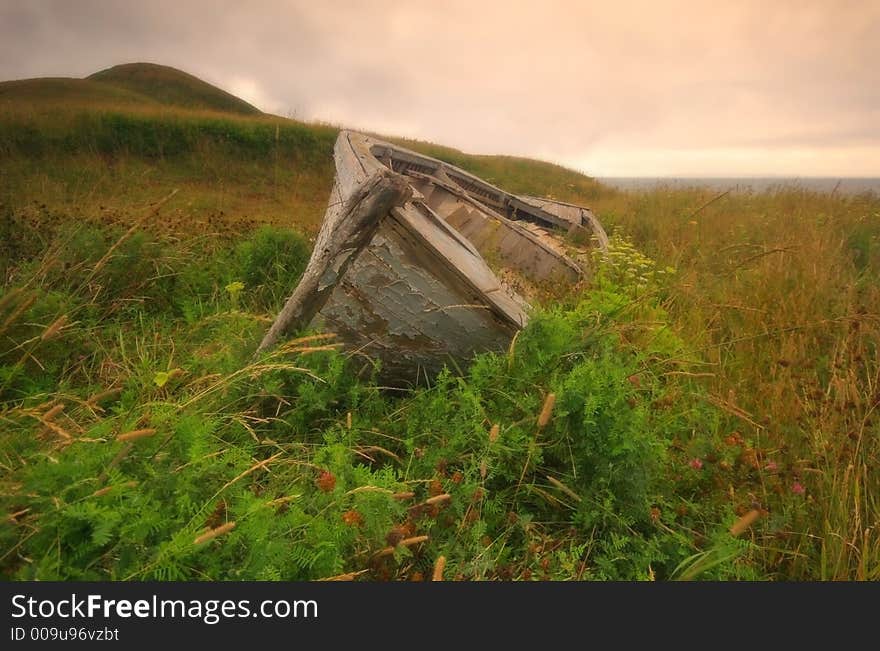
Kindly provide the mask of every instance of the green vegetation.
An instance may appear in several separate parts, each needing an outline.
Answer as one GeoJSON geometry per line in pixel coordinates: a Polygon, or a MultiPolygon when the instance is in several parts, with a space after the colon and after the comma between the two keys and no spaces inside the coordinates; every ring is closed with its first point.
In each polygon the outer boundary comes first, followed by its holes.
{"type": "Polygon", "coordinates": [[[430,387],[394,394],[353,372],[355,361],[322,333],[304,333],[263,358],[252,359],[256,345],[303,268],[332,183],[333,128],[200,106],[125,105],[121,95],[145,91],[135,87],[81,101],[45,99],[66,85],[53,80],[10,98],[10,82],[0,85],[0,274],[0,509],[0,572],[13,579],[425,579],[442,555],[447,579],[880,579],[880,441],[876,416],[880,375],[880,199],[788,191],[715,197],[703,189],[620,194],[566,169],[522,159],[474,156],[424,143],[406,144],[460,165],[508,189],[591,203],[614,236],[594,281],[540,306],[506,353],[480,355],[464,373],[445,372],[430,387]]]}
{"type": "Polygon", "coordinates": [[[86,79],[129,90],[166,105],[252,115],[261,113],[256,107],[225,91],[184,72],[167,66],[145,63],[121,64],[91,75],[86,79]]]}
{"type": "Polygon", "coordinates": [[[0,102],[6,109],[26,103],[32,105],[38,103],[43,106],[66,107],[73,105],[129,105],[129,109],[139,106],[158,106],[158,102],[151,98],[126,89],[85,79],[63,78],[39,78],[0,82],[0,102]]]}
{"type": "MultiPolygon", "coordinates": [[[[684,377],[664,375],[668,369],[688,367],[688,353],[679,339],[654,325],[665,317],[655,301],[618,285],[610,273],[597,288],[539,313],[506,354],[480,356],[464,378],[444,373],[432,387],[394,397],[349,372],[350,361],[321,335],[292,341],[267,358],[249,361],[258,340],[307,258],[308,246],[291,232],[263,227],[245,240],[204,253],[202,241],[186,246],[120,230],[71,226],[29,263],[17,266],[3,303],[4,347],[0,385],[5,431],[2,462],[9,473],[3,506],[16,517],[3,525],[4,568],[12,577],[50,579],[147,578],[256,578],[311,579],[367,570],[372,578],[400,578],[429,573],[435,557],[445,555],[450,575],[465,578],[665,578],[698,549],[685,531],[696,526],[707,539],[721,534],[733,516],[728,509],[677,498],[669,485],[675,466],[687,464],[669,445],[682,431],[715,431],[721,417],[703,396],[678,409],[668,398],[676,391],[701,392],[684,377]],[[429,538],[418,549],[381,555],[384,548],[422,535],[429,538]],[[194,544],[199,536],[230,521],[236,527],[213,543],[194,544]]],[[[745,557],[714,569],[710,576],[753,576],[751,563],[745,557]]],[[[707,487],[705,478],[690,469],[686,484],[707,487]]],[[[730,540],[727,551],[746,552],[749,544],[730,540]]]]}
{"type": "MultiPolygon", "coordinates": [[[[215,94],[222,92],[184,73],[148,63],[115,67],[86,79],[42,79],[0,82],[0,192],[0,204],[18,214],[51,212],[50,220],[83,219],[129,223],[140,215],[139,208],[177,188],[181,192],[165,207],[163,219],[149,226],[167,230],[169,224],[191,225],[186,230],[209,228],[239,233],[262,223],[292,226],[311,236],[318,230],[333,180],[333,146],[338,130],[326,125],[308,124],[263,114],[246,115],[226,110],[215,94]],[[206,85],[214,93],[212,101],[205,101],[206,85]]],[[[551,192],[560,200],[582,200],[595,196],[600,185],[581,174],[551,164],[500,156],[473,156],[427,143],[405,142],[408,146],[458,165],[519,193],[551,192]]]]}
{"type": "Polygon", "coordinates": [[[239,98],[184,72],[170,67],[147,63],[122,64],[98,72],[84,79],[68,78],[40,78],[0,82],[0,104],[18,105],[37,102],[58,111],[73,107],[124,106],[128,109],[143,107],[167,107],[257,116],[261,111],[239,98]]]}
{"type": "Polygon", "coordinates": [[[744,504],[748,493],[770,513],[757,541],[764,566],[776,576],[792,579],[880,579],[880,424],[878,420],[880,365],[880,199],[876,195],[844,196],[781,188],[767,193],[719,196],[711,192],[664,190],[605,198],[597,206],[606,225],[630,235],[641,251],[678,269],[677,279],[665,303],[674,328],[701,356],[705,366],[704,384],[718,406],[736,417],[738,432],[754,445],[756,471],[749,484],[732,486],[738,502],[744,504]],[[781,472],[785,482],[767,483],[781,472]],[[792,500],[793,493],[803,496],[802,504],[792,500]]]}

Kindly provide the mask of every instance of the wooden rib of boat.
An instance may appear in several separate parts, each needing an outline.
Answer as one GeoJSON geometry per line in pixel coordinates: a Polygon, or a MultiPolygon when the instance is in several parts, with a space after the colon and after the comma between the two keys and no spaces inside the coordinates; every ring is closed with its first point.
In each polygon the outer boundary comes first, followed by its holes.
{"type": "Polygon", "coordinates": [[[303,277],[261,345],[261,350],[272,346],[282,335],[306,325],[334,333],[347,350],[379,362],[381,379],[398,387],[430,377],[451,361],[459,366],[479,351],[505,350],[514,334],[528,321],[528,291],[549,283],[575,283],[588,270],[568,253],[586,253],[572,248],[561,235],[581,234],[581,238],[568,238],[604,249],[608,241],[602,226],[588,209],[570,204],[508,193],[461,169],[441,161],[354,131],[341,131],[335,146],[336,180],[311,259],[303,277]]]}

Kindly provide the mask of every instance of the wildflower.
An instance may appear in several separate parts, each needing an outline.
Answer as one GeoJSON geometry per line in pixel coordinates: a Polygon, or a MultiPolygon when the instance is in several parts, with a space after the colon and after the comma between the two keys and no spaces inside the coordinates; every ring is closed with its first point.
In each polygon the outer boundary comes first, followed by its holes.
{"type": "Polygon", "coordinates": [[[353,527],[357,527],[363,525],[363,518],[360,513],[356,510],[350,510],[342,513],[342,519],[347,526],[353,527]]]}
{"type": "Polygon", "coordinates": [[[795,480],[792,485],[791,489],[794,494],[801,495],[805,493],[805,488],[799,481],[795,480]]]}
{"type": "Polygon", "coordinates": [[[323,471],[315,481],[316,486],[323,492],[331,492],[335,488],[336,482],[335,476],[330,471],[323,471]]]}
{"type": "Polygon", "coordinates": [[[775,472],[778,470],[778,466],[774,461],[770,461],[766,464],[765,469],[769,472],[775,472]]]}
{"type": "Polygon", "coordinates": [[[693,469],[698,470],[702,469],[703,465],[703,461],[698,458],[695,458],[690,461],[690,465],[693,469]]]}

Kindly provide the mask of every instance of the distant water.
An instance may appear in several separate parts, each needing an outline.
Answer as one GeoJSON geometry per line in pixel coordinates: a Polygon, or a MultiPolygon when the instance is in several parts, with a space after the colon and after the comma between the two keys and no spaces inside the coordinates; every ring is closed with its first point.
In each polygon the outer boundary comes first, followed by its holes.
{"type": "Polygon", "coordinates": [[[681,188],[694,187],[703,187],[723,191],[729,189],[734,192],[759,192],[781,188],[801,188],[818,192],[833,192],[852,195],[870,192],[880,196],[880,177],[866,178],[814,177],[743,177],[737,178],[703,177],[596,177],[603,183],[622,190],[649,190],[661,187],[681,188]]]}

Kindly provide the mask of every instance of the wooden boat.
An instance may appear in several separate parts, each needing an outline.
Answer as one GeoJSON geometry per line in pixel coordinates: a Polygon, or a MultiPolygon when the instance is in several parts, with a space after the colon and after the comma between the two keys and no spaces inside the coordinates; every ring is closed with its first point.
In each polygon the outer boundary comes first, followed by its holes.
{"type": "Polygon", "coordinates": [[[360,133],[342,130],[335,145],[336,180],[310,262],[302,280],[260,347],[269,348],[284,334],[306,325],[336,334],[347,350],[379,363],[380,376],[388,385],[407,385],[432,376],[448,363],[460,366],[479,351],[505,350],[514,334],[528,322],[528,296],[546,283],[576,283],[587,271],[583,260],[587,247],[605,247],[608,240],[600,223],[588,209],[570,204],[508,193],[457,167],[360,133]],[[566,243],[565,234],[581,236],[569,239],[588,244],[579,248],[566,243]]]}

